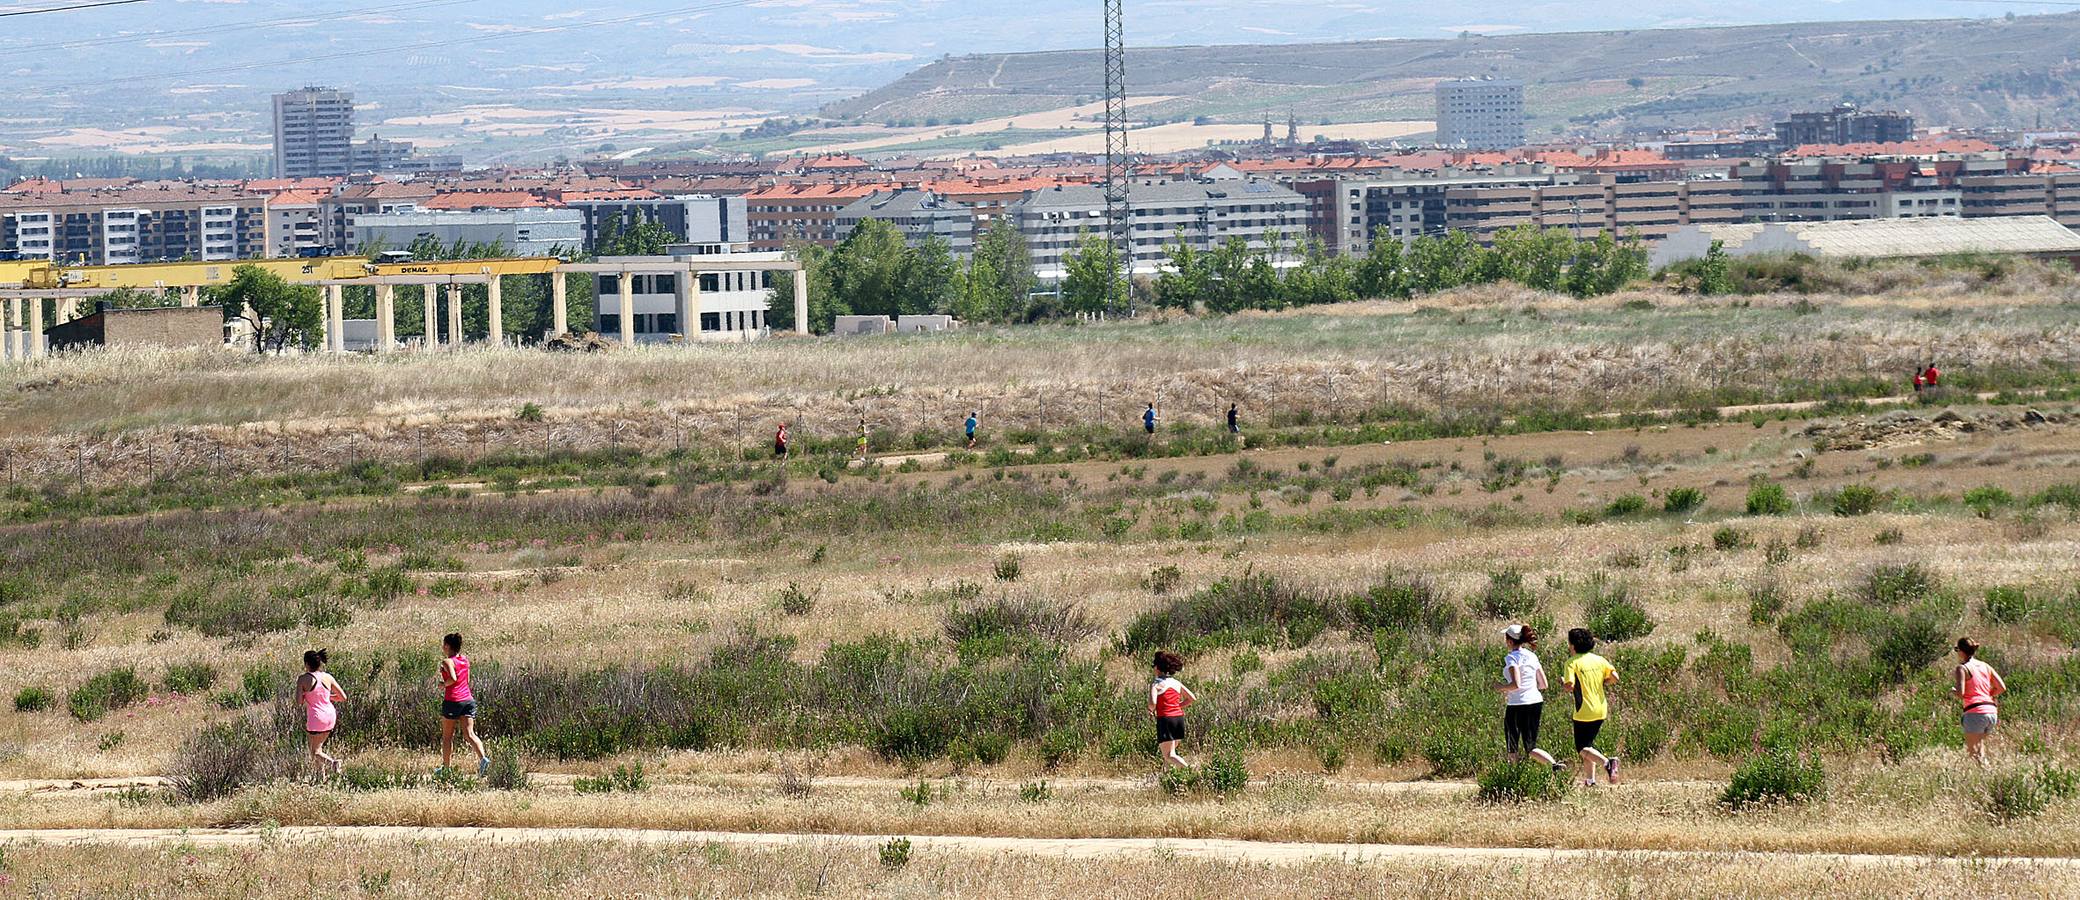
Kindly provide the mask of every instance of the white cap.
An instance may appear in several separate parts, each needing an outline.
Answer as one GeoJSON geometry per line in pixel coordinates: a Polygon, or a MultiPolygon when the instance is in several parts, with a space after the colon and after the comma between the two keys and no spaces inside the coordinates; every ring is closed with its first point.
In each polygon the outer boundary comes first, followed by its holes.
{"type": "Polygon", "coordinates": [[[1513,624],[1502,630],[1502,635],[1513,641],[1522,641],[1526,630],[1526,626],[1522,624],[1513,624]]]}

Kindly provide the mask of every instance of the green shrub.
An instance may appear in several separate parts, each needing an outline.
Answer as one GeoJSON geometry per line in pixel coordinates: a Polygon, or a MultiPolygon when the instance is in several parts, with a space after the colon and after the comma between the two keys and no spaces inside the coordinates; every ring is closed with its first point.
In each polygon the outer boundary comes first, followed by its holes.
{"type": "Polygon", "coordinates": [[[1868,485],[1855,484],[1844,486],[1835,494],[1831,504],[1832,513],[1839,517],[1852,517],[1866,515],[1876,511],[1886,499],[1886,495],[1874,487],[1868,485]]]}
{"type": "Polygon", "coordinates": [[[1001,582],[1015,582],[1022,576],[1022,559],[1015,554],[1005,554],[997,559],[993,567],[994,578],[1001,582]]]}
{"type": "Polygon", "coordinates": [[[1430,731],[1423,739],[1421,753],[1430,766],[1430,774],[1436,777],[1451,778],[1462,778],[1474,775],[1480,764],[1492,751],[1479,734],[1466,729],[1454,728],[1438,728],[1430,731]]]}
{"type": "Polygon", "coordinates": [[[1145,582],[1147,589],[1153,594],[1160,596],[1169,594],[1181,584],[1183,575],[1181,570],[1176,565],[1164,565],[1151,570],[1145,582]]]}
{"type": "Polygon", "coordinates": [[[165,688],[171,693],[186,695],[197,695],[205,693],[215,684],[217,673],[214,666],[204,661],[194,661],[183,664],[172,664],[167,667],[163,680],[165,688]]]}
{"type": "Polygon", "coordinates": [[[1054,797],[1049,784],[1044,780],[1034,782],[1023,783],[1020,788],[1020,801],[1027,804],[1034,804],[1046,802],[1054,797]]]}
{"type": "Polygon", "coordinates": [[[899,789],[899,794],[902,799],[916,807],[921,809],[930,805],[934,796],[934,792],[930,783],[920,779],[914,786],[906,786],[899,789]]]}
{"type": "Polygon", "coordinates": [[[1893,623],[1884,633],[1872,651],[1872,660],[1896,681],[1903,680],[1939,659],[1945,651],[1945,633],[1935,624],[1919,617],[1911,617],[1893,623]]]}
{"type": "Polygon", "coordinates": [[[56,703],[55,693],[42,686],[30,685],[20,689],[14,699],[14,709],[19,712],[39,712],[51,709],[56,703]]]}
{"type": "Polygon", "coordinates": [[[1825,796],[1826,774],[1818,756],[1802,755],[1787,749],[1775,748],[1751,758],[1737,769],[1720,798],[1720,804],[1736,809],[1765,805],[1807,802],[1825,796]]]}
{"type": "Polygon", "coordinates": [[[2029,770],[2010,770],[1989,775],[1982,804],[1989,815],[2002,822],[2034,817],[2045,811],[2052,803],[2052,796],[2034,772],[2029,770]]]}
{"type": "Polygon", "coordinates": [[[1751,548],[1754,544],[1754,540],[1747,532],[1732,526],[1722,526],[1713,533],[1713,544],[1715,549],[1721,552],[1730,552],[1751,548]]]}
{"type": "Polygon", "coordinates": [[[1631,585],[1624,583],[1612,583],[1600,577],[1591,579],[1589,599],[1585,605],[1585,625],[1602,641],[1623,642],[1646,637],[1653,633],[1657,625],[1633,597],[1631,585]]]}
{"type": "Polygon", "coordinates": [[[1894,546],[1904,543],[1905,535],[1902,529],[1894,527],[1881,530],[1874,537],[1874,543],[1880,546],[1894,546]]]}
{"type": "Polygon", "coordinates": [[[1749,620],[1752,625],[1763,626],[1773,624],[1782,613],[1788,604],[1782,583],[1774,578],[1761,578],[1748,586],[1747,591],[1749,602],[1749,620]]]}
{"type": "Polygon", "coordinates": [[[252,723],[240,720],[205,727],[185,741],[168,770],[175,794],[191,802],[201,802],[229,796],[245,786],[269,780],[281,771],[279,761],[271,757],[252,723]]]}
{"type": "Polygon", "coordinates": [[[2036,608],[2026,589],[2019,586],[1995,586],[1986,590],[1981,610],[1982,618],[1989,623],[1997,625],[2012,625],[2026,622],[2036,608]]]}
{"type": "Polygon", "coordinates": [[[2031,499],[2031,506],[2053,505],[2061,506],[2071,512],[2080,512],[2080,483],[2062,483],[2045,489],[2031,499]]]}
{"type": "Polygon", "coordinates": [[[1324,742],[1316,745],[1316,754],[1324,772],[1331,774],[1339,773],[1347,764],[1347,754],[1341,745],[1331,742],[1324,742]]]}
{"type": "Polygon", "coordinates": [[[1350,605],[1350,615],[1353,625],[1368,630],[1403,630],[1422,628],[1433,634],[1441,634],[1455,624],[1457,616],[1453,608],[1429,580],[1420,576],[1389,574],[1362,595],[1353,599],[1350,605]]]}
{"type": "Polygon", "coordinates": [[[1787,491],[1781,485],[1763,480],[1758,480],[1750,486],[1746,501],[1746,513],[1751,516],[1781,516],[1793,512],[1793,504],[1787,491]]]}
{"type": "Polygon", "coordinates": [[[879,860],[881,865],[890,869],[901,869],[908,865],[912,855],[912,843],[908,838],[897,837],[890,840],[879,848],[879,860]]]}
{"type": "Polygon", "coordinates": [[[647,790],[648,782],[641,763],[619,766],[613,770],[594,777],[580,777],[573,780],[573,790],[580,794],[602,794],[619,792],[630,793],[639,793],[647,790]]]}
{"type": "Polygon", "coordinates": [[[489,741],[487,748],[491,761],[485,780],[486,786],[494,790],[511,791],[526,790],[531,782],[525,767],[517,743],[509,740],[489,741]]]}
{"type": "Polygon", "coordinates": [[[1940,579],[1933,571],[1917,562],[1879,565],[1866,574],[1859,593],[1866,602],[1882,606],[1898,608],[1932,597],[1940,588],[1940,579]]]}
{"type": "Polygon", "coordinates": [[[817,602],[817,593],[803,588],[797,583],[791,582],[777,593],[776,600],[781,611],[787,615],[799,617],[809,615],[814,609],[817,602]]]}
{"type": "Polygon", "coordinates": [[[1514,567],[1490,571],[1488,584],[1477,599],[1476,608],[1481,615],[1493,619],[1517,620],[1527,617],[1537,610],[1538,596],[1525,586],[1522,571],[1514,567]]]}
{"type": "Polygon", "coordinates": [[[1503,762],[1482,771],[1477,779],[1479,800],[1490,803],[1514,803],[1561,800],[1567,796],[1572,781],[1566,769],[1556,769],[1536,760],[1527,759],[1514,762],[1503,762]]]}
{"type": "Polygon", "coordinates": [[[142,700],[149,695],[149,687],[136,673],[134,667],[122,667],[97,674],[72,692],[67,699],[68,709],[75,718],[83,722],[97,721],[111,711],[125,707],[142,700]]]}
{"type": "Polygon", "coordinates": [[[1173,766],[1165,770],[1158,778],[1158,786],[1163,793],[1173,796],[1185,796],[1197,787],[1199,776],[1197,770],[1187,767],[1177,767],[1173,766]]]}
{"type": "Polygon", "coordinates": [[[1670,489],[1664,497],[1664,512],[1671,514],[1685,514],[1702,507],[1707,499],[1703,490],[1687,487],[1670,489]]]}
{"type": "Polygon", "coordinates": [[[1626,494],[1612,500],[1604,509],[1603,514],[1605,518],[1620,518],[1637,514],[1643,512],[1647,505],[1647,498],[1637,494],[1626,494]]]}
{"type": "Polygon", "coordinates": [[[1201,768],[1198,783],[1204,789],[1218,796],[1231,796],[1239,794],[1245,790],[1251,777],[1241,750],[1227,748],[1215,752],[1201,768]]]}
{"type": "Polygon", "coordinates": [[[1671,730],[1667,723],[1659,719],[1633,717],[1622,731],[1621,742],[1627,760],[1634,763],[1645,763],[1653,761],[1669,746],[1672,736],[1671,730]]]}
{"type": "Polygon", "coordinates": [[[1997,486],[1988,485],[1968,490],[1963,496],[1963,502],[1981,518],[1992,518],[1998,510],[2012,505],[2016,499],[2009,491],[1997,486]]]}

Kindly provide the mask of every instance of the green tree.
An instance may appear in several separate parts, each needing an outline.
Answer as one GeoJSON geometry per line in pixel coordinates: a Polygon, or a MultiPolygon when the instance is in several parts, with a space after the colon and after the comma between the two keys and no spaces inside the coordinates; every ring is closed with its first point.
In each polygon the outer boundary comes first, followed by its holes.
{"type": "Polygon", "coordinates": [[[1206,300],[1210,291],[1212,279],[1208,256],[1195,250],[1180,231],[1166,249],[1167,265],[1158,275],[1155,282],[1156,304],[1162,307],[1188,309],[1194,304],[1206,300]]]}
{"type": "Polygon", "coordinates": [[[911,252],[905,275],[906,284],[898,299],[897,310],[903,314],[948,314],[952,312],[961,288],[962,269],[945,240],[937,235],[929,235],[911,252]]]}
{"type": "Polygon", "coordinates": [[[1122,292],[1117,248],[1104,235],[1086,232],[1080,238],[1078,247],[1065,255],[1063,260],[1065,272],[1061,286],[1062,302],[1068,312],[1093,313],[1108,309],[1122,292]]]}
{"type": "Polygon", "coordinates": [[[1484,266],[1485,251],[1464,232],[1453,231],[1442,237],[1426,235],[1417,239],[1408,250],[1409,286],[1414,293],[1434,293],[1475,283],[1484,266]]]}
{"type": "Polygon", "coordinates": [[[1576,242],[1564,231],[1537,227],[1525,224],[1496,233],[1493,252],[1487,257],[1493,262],[1490,281],[1511,281],[1536,290],[1555,291],[1562,289],[1569,260],[1574,255],[1576,242]]]}
{"type": "Polygon", "coordinates": [[[211,303],[221,304],[226,322],[242,321],[254,336],[254,352],[279,352],[291,346],[311,349],[317,347],[322,331],[323,305],[318,287],[291,284],[280,276],[253,265],[242,265],[235,268],[231,282],[209,289],[211,303]]]}
{"type": "Polygon", "coordinates": [[[1710,245],[1707,253],[1695,266],[1698,293],[1707,296],[1715,296],[1731,294],[1738,290],[1731,273],[1731,260],[1725,249],[1723,241],[1713,240],[1710,245]]]}
{"type": "Polygon", "coordinates": [[[962,318],[977,321],[1017,322],[1026,320],[1031,310],[1030,300],[1035,284],[1031,254],[1024,236],[1009,218],[999,217],[980,237],[971,256],[963,287],[964,307],[972,312],[962,314],[962,318]]]}
{"type": "Polygon", "coordinates": [[[657,256],[665,254],[669,245],[677,241],[677,237],[659,222],[649,217],[625,212],[612,217],[602,224],[601,233],[596,243],[595,252],[601,256],[657,256]]]}
{"type": "Polygon", "coordinates": [[[836,248],[827,263],[836,314],[871,315],[895,315],[900,313],[904,293],[911,285],[910,274],[914,252],[891,222],[867,218],[836,248]]]}
{"type": "MultiPolygon", "coordinates": [[[[821,245],[802,241],[792,241],[786,251],[802,263],[808,288],[809,330],[813,333],[827,333],[832,329],[836,315],[844,314],[831,280],[831,266],[832,250],[821,245]]],[[[794,275],[792,271],[775,271],[771,275],[767,321],[776,332],[793,330],[795,326],[794,275]]]]}
{"type": "Polygon", "coordinates": [[[1411,296],[1403,244],[1399,239],[1392,236],[1386,227],[1381,227],[1376,231],[1366,256],[1358,265],[1355,288],[1360,297],[1375,299],[1399,299],[1411,296]]]}

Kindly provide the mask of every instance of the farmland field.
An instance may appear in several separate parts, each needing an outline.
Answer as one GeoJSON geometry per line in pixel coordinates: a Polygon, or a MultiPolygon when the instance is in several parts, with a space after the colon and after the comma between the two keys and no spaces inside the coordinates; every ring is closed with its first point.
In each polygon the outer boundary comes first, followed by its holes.
{"type": "MultiPolygon", "coordinates": [[[[1570,896],[2067,896],[2080,853],[2080,536],[2080,280],[2045,267],[1988,273],[1903,265],[1822,272],[1800,293],[1701,298],[1654,286],[1590,302],[1496,287],[1408,301],[1237,315],[567,356],[510,351],[320,360],[119,352],[1,367],[0,703],[0,893],[39,896],[911,896],[1481,896],[1565,884],[1570,896]],[[1557,678],[1569,627],[1592,627],[1621,675],[1603,745],[1624,759],[1618,785],[1503,765],[1497,678],[1507,623],[1530,623],[1557,678]],[[491,764],[438,774],[436,659],[446,632],[464,633],[491,764]],[[2010,685],[1985,769],[1964,757],[1948,645],[1972,635],[2010,685]],[[312,774],[293,686],[303,650],[323,647],[341,687],[338,777],[312,774]],[[1147,709],[1150,654],[1184,654],[1190,771],[1162,770],[1147,709]],[[1942,386],[1916,396],[1906,375],[1936,360],[1942,386]],[[790,460],[766,449],[781,420],[796,427],[790,460]],[[975,450],[957,435],[967,412],[983,413],[975,450]],[[1159,433],[1140,431],[1146,402],[1161,404],[1159,433]],[[1218,427],[1229,402],[1240,407],[1242,435],[1218,427]],[[871,458],[852,458],[862,416],[871,458]]],[[[1538,736],[1565,761],[1573,736],[1556,686],[1538,736]]]]}

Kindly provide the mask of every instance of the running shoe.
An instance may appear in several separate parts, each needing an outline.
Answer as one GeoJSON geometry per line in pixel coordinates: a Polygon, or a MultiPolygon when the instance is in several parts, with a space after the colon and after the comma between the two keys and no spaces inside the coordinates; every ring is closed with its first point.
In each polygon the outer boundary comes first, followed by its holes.
{"type": "Polygon", "coordinates": [[[481,757],[477,769],[479,778],[488,777],[488,772],[490,765],[490,761],[488,757],[481,757]]]}
{"type": "Polygon", "coordinates": [[[1619,779],[1618,773],[1619,765],[1619,759],[1614,756],[1608,758],[1604,767],[1608,777],[1607,779],[1609,783],[1614,785],[1618,783],[1619,779]]]}

